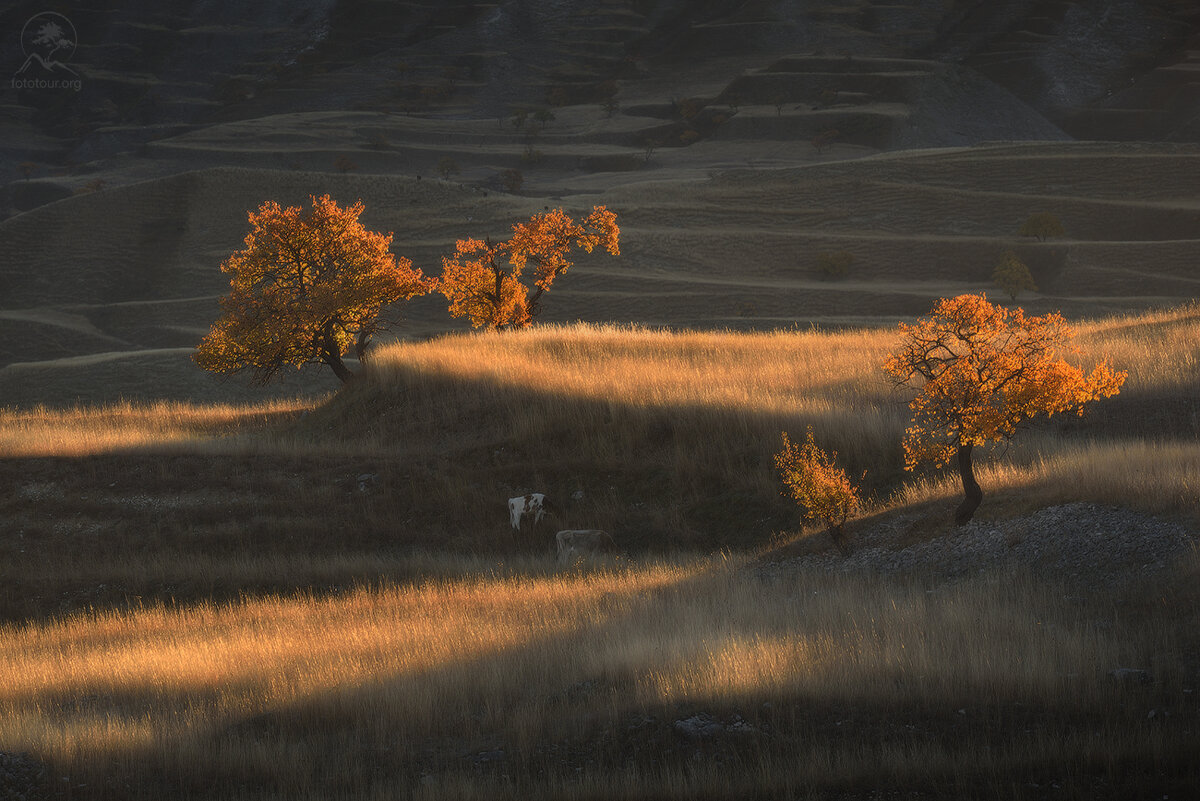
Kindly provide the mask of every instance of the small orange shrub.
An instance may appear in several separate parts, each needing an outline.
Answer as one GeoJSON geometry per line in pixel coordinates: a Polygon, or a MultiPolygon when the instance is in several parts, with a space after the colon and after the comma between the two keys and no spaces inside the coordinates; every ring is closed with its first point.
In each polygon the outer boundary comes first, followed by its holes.
{"type": "Polygon", "coordinates": [[[789,494],[803,507],[808,518],[824,521],[835,544],[843,552],[846,548],[845,521],[861,506],[858,490],[851,482],[845,471],[836,464],[837,453],[827,454],[815,445],[813,431],[810,425],[804,444],[792,443],[786,432],[781,432],[783,448],[773,459],[789,494]]]}

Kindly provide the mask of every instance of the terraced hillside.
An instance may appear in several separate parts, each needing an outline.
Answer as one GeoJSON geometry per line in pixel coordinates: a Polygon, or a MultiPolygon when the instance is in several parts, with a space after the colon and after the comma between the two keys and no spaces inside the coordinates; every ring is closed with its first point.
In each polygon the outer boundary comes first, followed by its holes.
{"type": "MultiPolygon", "coordinates": [[[[542,4],[317,2],[257,8],[255,21],[175,0],[142,19],[120,3],[107,14],[80,11],[77,65],[87,77],[78,98],[19,95],[0,111],[0,169],[9,179],[0,199],[0,405],[148,397],[212,399],[258,393],[241,381],[218,382],[194,369],[187,356],[217,313],[216,299],[228,285],[217,267],[243,240],[246,212],[269,198],[293,205],[327,191],[343,202],[363,199],[369,228],[395,232],[395,248],[432,274],[459,236],[501,236],[530,213],[561,206],[577,212],[603,202],[621,215],[623,258],[581,261],[547,299],[544,318],[737,328],[887,322],[924,311],[941,294],[990,288],[991,270],[1007,249],[1029,264],[1040,290],[1020,302],[1084,315],[1172,303],[1194,296],[1191,258],[1200,224],[1193,194],[1197,147],[1191,144],[1195,12],[1187,3],[882,2],[706,3],[565,0],[542,4]],[[1067,234],[1046,243],[1018,237],[1022,221],[1039,210],[1060,216],[1067,234]],[[818,268],[825,253],[850,262],[844,276],[829,281],[818,268]],[[1095,51],[1095,70],[1059,67],[1084,50],[1095,51]],[[1128,144],[1071,142],[1094,130],[1128,144]]],[[[435,298],[410,303],[401,337],[424,337],[455,328],[435,298]]],[[[284,384],[283,393],[332,388],[318,375],[284,384]]],[[[0,17],[15,24],[34,7],[18,3],[0,17]]]]}
{"type": "MultiPolygon", "coordinates": [[[[1024,306],[1083,315],[1177,303],[1195,294],[1194,256],[1200,235],[1200,203],[1194,198],[1192,177],[1200,164],[1200,149],[1194,146],[1045,143],[918,151],[793,167],[725,169],[699,177],[681,152],[653,156],[663,164],[632,174],[609,174],[606,192],[546,198],[515,196],[461,183],[407,176],[216,168],[78,196],[32,210],[0,225],[10,255],[0,268],[0,323],[4,330],[2,403],[52,401],[66,388],[83,398],[106,397],[99,370],[120,376],[115,394],[134,393],[152,368],[159,391],[171,398],[221,392],[239,384],[217,385],[191,365],[187,355],[217,313],[216,299],[227,287],[218,263],[242,243],[246,211],[266,198],[301,204],[309,193],[328,192],[347,203],[362,197],[369,228],[395,231],[395,249],[433,273],[457,236],[503,235],[510,224],[552,203],[578,211],[602,201],[621,214],[622,258],[582,260],[546,299],[544,319],[630,322],[691,327],[767,328],[792,325],[889,324],[899,317],[924,313],[938,296],[991,289],[991,272],[1005,250],[1013,250],[1030,266],[1040,291],[1021,298],[1024,306]],[[1067,235],[1044,242],[1017,236],[1024,219],[1041,210],[1060,217],[1067,235]],[[849,252],[854,259],[845,277],[829,281],[817,268],[821,252],[849,252]]],[[[409,304],[402,336],[425,336],[456,327],[434,297],[409,304]]]]}

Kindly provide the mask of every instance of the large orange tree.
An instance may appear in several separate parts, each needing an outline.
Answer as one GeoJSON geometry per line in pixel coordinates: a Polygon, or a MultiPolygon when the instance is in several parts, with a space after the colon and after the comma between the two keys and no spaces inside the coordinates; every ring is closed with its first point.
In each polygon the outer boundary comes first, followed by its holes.
{"type": "Polygon", "coordinates": [[[969,521],[982,501],[982,491],[974,476],[972,456],[974,447],[1012,437],[1021,426],[1038,417],[1070,412],[1080,414],[1089,402],[1117,394],[1127,375],[1113,370],[1104,362],[1094,367],[1089,374],[1064,359],[1062,354],[1074,352],[1073,332],[1059,313],[1027,318],[1021,308],[1008,309],[988,303],[985,296],[968,294],[938,301],[931,314],[912,325],[901,323],[902,347],[886,361],[884,368],[897,385],[919,389],[909,406],[913,415],[903,441],[907,470],[929,460],[942,467],[956,459],[965,496],[954,517],[959,525],[969,521]]]}
{"type": "Polygon", "coordinates": [[[251,229],[244,241],[244,248],[227,259],[220,268],[231,276],[231,291],[220,301],[223,313],[200,344],[193,359],[202,367],[217,372],[252,371],[257,381],[266,383],[286,365],[327,364],[344,383],[354,376],[342,359],[353,348],[360,361],[364,358],[372,336],[387,325],[381,317],[383,306],[430,292],[434,285],[408,259],[389,252],[392,236],[367,231],[358,220],[364,208],[360,201],[343,209],[326,194],[310,198],[312,208],[286,207],[269,200],[248,215],[251,229]]]}
{"type": "Polygon", "coordinates": [[[612,255],[619,255],[619,231],[615,214],[602,205],[577,222],[560,209],[534,215],[527,222],[514,225],[512,238],[493,244],[491,240],[459,239],[453,256],[443,256],[443,272],[437,289],[449,300],[449,311],[452,317],[469,317],[473,327],[500,329],[527,327],[538,312],[540,300],[556,279],[573,265],[569,257],[575,247],[589,253],[601,245],[612,255]]]}

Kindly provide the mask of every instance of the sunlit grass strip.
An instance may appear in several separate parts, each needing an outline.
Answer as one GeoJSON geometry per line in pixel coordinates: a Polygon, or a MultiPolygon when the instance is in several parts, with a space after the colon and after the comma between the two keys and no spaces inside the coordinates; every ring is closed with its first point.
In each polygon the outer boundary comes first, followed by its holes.
{"type": "MultiPolygon", "coordinates": [[[[673,331],[606,325],[579,324],[567,326],[541,326],[522,332],[479,332],[382,347],[373,360],[369,379],[385,384],[419,375],[453,377],[483,386],[506,387],[558,397],[566,404],[585,399],[643,408],[732,411],[759,416],[788,416],[816,422],[819,433],[841,428],[858,452],[868,452],[870,441],[883,439],[906,417],[905,398],[895,393],[881,371],[882,362],[898,343],[897,330],[733,332],[673,331]]],[[[0,457],[71,456],[168,446],[196,447],[260,430],[268,422],[315,407],[314,401],[296,400],[244,405],[203,405],[165,402],[143,406],[127,403],[99,408],[0,410],[0,457]]],[[[1192,306],[1077,323],[1081,362],[1108,359],[1114,368],[1131,373],[1122,393],[1132,395],[1193,390],[1200,378],[1200,308],[1192,306]]]]}
{"type": "Polygon", "coordinates": [[[896,337],[889,331],[817,332],[782,331],[762,333],[675,331],[604,325],[577,324],[569,326],[544,326],[520,332],[484,332],[445,337],[425,343],[401,343],[381,350],[373,365],[379,379],[387,382],[390,369],[412,369],[436,375],[449,375],[573,398],[597,398],[634,406],[741,408],[765,414],[793,411],[800,403],[827,414],[885,401],[890,387],[878,368],[896,337]]]}
{"type": "MultiPolygon", "coordinates": [[[[1124,440],[1065,444],[1035,438],[1018,453],[1008,459],[985,462],[977,472],[988,493],[1018,492],[1031,503],[1048,505],[1078,500],[1127,506],[1149,512],[1195,515],[1200,512],[1200,442],[1124,440]]],[[[901,508],[936,500],[945,500],[961,495],[962,489],[957,474],[941,472],[913,478],[881,504],[881,508],[901,508]]]]}
{"type": "Polygon", "coordinates": [[[118,451],[211,442],[223,437],[259,431],[270,421],[306,410],[315,404],[310,400],[286,400],[244,405],[209,405],[169,402],[140,405],[127,402],[103,407],[60,410],[37,408],[26,410],[0,409],[0,457],[79,456],[118,451]]]}
{"type": "Polygon", "coordinates": [[[1200,374],[1200,304],[1190,303],[1179,307],[1136,314],[1119,315],[1075,324],[1085,362],[1107,359],[1114,368],[1130,372],[1123,392],[1158,392],[1175,389],[1184,389],[1194,393],[1200,374]]]}
{"type": "Polygon", "coordinates": [[[60,622],[0,628],[0,741],[62,759],[78,754],[135,749],[205,731],[234,719],[300,703],[343,687],[359,687],[448,666],[602,622],[631,598],[693,576],[698,568],[659,566],[636,571],[547,578],[477,578],[356,592],[335,598],[291,597],[174,609],[158,608],[77,616],[60,622]]]}
{"type": "MultiPolygon", "coordinates": [[[[895,328],[844,331],[788,330],[751,333],[724,331],[673,331],[609,325],[575,324],[567,326],[541,326],[521,332],[477,332],[416,343],[401,343],[381,348],[372,365],[377,378],[386,382],[391,371],[403,368],[438,375],[449,375],[575,397],[599,398],[637,405],[739,407],[766,413],[793,411],[799,406],[847,414],[864,405],[891,405],[897,400],[881,366],[900,340],[895,328]]],[[[1130,371],[1129,387],[1150,390],[1195,383],[1200,362],[1200,307],[1190,305],[1167,310],[1076,323],[1081,362],[1090,363],[1106,359],[1117,369],[1130,371]]]]}
{"type": "MultiPolygon", "coordinates": [[[[330,778],[313,773],[310,759],[325,732],[337,732],[346,763],[335,772],[341,782],[364,773],[381,743],[416,761],[428,743],[446,742],[457,752],[489,731],[512,754],[534,759],[539,746],[589,737],[645,713],[687,716],[686,709],[752,709],[799,699],[911,710],[917,716],[953,715],[960,707],[1031,705],[1050,717],[1110,710],[1120,719],[1119,688],[1103,672],[1111,666],[1154,663],[1159,680],[1172,687],[1187,676],[1170,631],[1153,627],[1096,627],[1052,591],[1029,580],[982,581],[929,591],[922,583],[833,576],[814,571],[776,582],[755,581],[738,560],[713,559],[682,564],[654,564],[617,571],[539,576],[478,577],[362,590],[331,598],[291,597],[77,616],[61,621],[0,629],[0,741],[5,749],[33,752],[82,777],[123,763],[130,773],[165,765],[200,782],[270,776],[284,797],[319,797],[330,778]],[[591,688],[577,697],[568,692],[575,685],[591,688]]],[[[802,781],[845,781],[844,764],[872,744],[801,743],[798,750],[763,756],[761,782],[781,781],[801,751],[809,767],[828,762],[830,769],[796,776],[802,781]]],[[[974,765],[994,752],[985,740],[938,746],[927,755],[942,776],[953,775],[952,760],[974,765]]],[[[1124,727],[1114,723],[1091,734],[1100,748],[1130,754],[1124,727]]],[[[870,775],[906,770],[906,755],[882,745],[870,775]]],[[[996,757],[1037,762],[1020,741],[1010,741],[996,757]]],[[[622,785],[590,774],[578,788],[622,785]]],[[[644,769],[630,783],[654,786],[658,780],[644,769]]],[[[556,764],[550,760],[546,787],[554,787],[556,764]]],[[[454,786],[453,771],[430,786],[454,786]]],[[[1076,752],[1059,743],[1059,753],[1072,758],[1076,752]]],[[[476,776],[466,786],[487,786],[476,776]]]]}

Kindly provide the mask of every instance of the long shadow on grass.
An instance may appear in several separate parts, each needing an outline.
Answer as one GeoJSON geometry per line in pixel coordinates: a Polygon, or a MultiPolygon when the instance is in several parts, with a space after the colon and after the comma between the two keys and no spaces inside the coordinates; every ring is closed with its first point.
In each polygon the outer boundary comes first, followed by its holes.
{"type": "MultiPolygon", "coordinates": [[[[818,404],[816,413],[767,411],[745,406],[669,405],[576,395],[479,378],[434,374],[398,365],[381,377],[366,376],[302,419],[282,423],[243,446],[217,453],[203,448],[128,452],[82,458],[0,459],[0,483],[12,489],[0,498],[0,553],[9,577],[0,587],[0,620],[34,620],[85,609],[121,608],[131,602],[223,600],[269,592],[338,591],[368,580],[408,577],[400,566],[417,549],[500,557],[550,553],[557,528],[604,528],[631,554],[758,548],[801,525],[800,511],[782,495],[772,460],[782,430],[797,435],[811,423],[822,446],[837,453],[850,476],[867,473],[864,494],[885,496],[905,479],[899,444],[907,416],[903,401],[879,386],[856,390],[833,379],[832,396],[850,399],[844,408],[818,404]],[[512,532],[506,500],[529,491],[546,492],[562,511],[539,526],[512,532]]],[[[1190,405],[1128,389],[1081,420],[1055,418],[1050,425],[1058,440],[1186,433],[1195,423],[1190,405]]]]}
{"type": "MultiPolygon", "coordinates": [[[[1190,732],[1200,721],[1179,694],[1179,664],[1163,663],[1151,683],[1115,684],[1084,660],[1098,654],[1116,659],[1137,653],[1136,632],[1120,626],[1096,635],[1092,614],[1112,610],[1092,599],[1064,605],[1056,588],[1008,582],[961,584],[931,595],[923,584],[866,577],[833,577],[812,573],[771,581],[712,562],[665,585],[606,595],[595,611],[547,635],[348,686],[324,688],[294,703],[204,723],[180,739],[103,764],[80,764],[72,775],[93,787],[128,787],[128,793],[80,791],[77,797],[210,797],[233,798],[482,797],[787,798],[805,795],[857,798],[885,788],[911,798],[1110,798],[1184,790],[1198,779],[1190,732]]],[[[447,632],[469,642],[471,631],[447,632]]]]}
{"type": "Polygon", "coordinates": [[[359,381],[304,418],[278,426],[250,443],[228,450],[133,451],[85,457],[0,460],[0,481],[15,489],[0,499],[0,553],[14,576],[0,591],[0,619],[32,620],[88,608],[122,607],[128,602],[223,600],[247,593],[339,590],[353,583],[391,577],[396,564],[418,549],[496,556],[551,553],[558,528],[603,528],[632,554],[756,547],[800,525],[800,511],[781,495],[772,461],[782,429],[795,433],[811,423],[854,475],[868,468],[871,487],[882,488],[900,478],[899,417],[894,408],[859,407],[810,415],[704,405],[666,406],[569,395],[482,380],[435,375],[400,368],[383,380],[359,381]],[[506,499],[532,491],[547,493],[560,511],[538,526],[512,531],[506,499]]]}
{"type": "MultiPolygon", "coordinates": [[[[728,578],[701,575],[642,595],[558,632],[409,674],[319,692],[291,706],[237,714],[154,751],[120,755],[124,768],[79,767],[100,781],[80,796],[151,797],[166,787],[201,796],[344,796],[392,785],[434,796],[457,780],[487,783],[489,792],[560,784],[588,796],[587,781],[629,782],[628,796],[657,783],[663,795],[697,796],[707,783],[771,797],[809,787],[853,794],[887,783],[940,797],[982,780],[1000,797],[1040,797],[1019,789],[1044,778],[1102,794],[1121,781],[1113,765],[1154,766],[1170,783],[1188,778],[1176,728],[1196,721],[1180,713],[1161,731],[1146,710],[1158,697],[1074,694],[1050,695],[1030,689],[1026,668],[1014,662],[1007,690],[970,677],[936,683],[901,665],[867,670],[858,689],[786,686],[758,694],[759,683],[653,694],[655,670],[686,685],[687,666],[712,662],[712,643],[754,648],[765,632],[755,615],[773,605],[795,610],[797,638],[811,635],[794,604],[818,579],[801,575],[795,588],[764,590],[752,613],[732,615],[715,588],[728,578]],[[395,694],[435,698],[446,713],[410,727],[395,694]],[[660,618],[667,623],[642,642],[621,639],[660,618]],[[697,607],[718,624],[713,630],[688,628],[697,607]],[[697,717],[698,737],[675,725],[697,717]],[[1100,729],[1107,746],[1085,744],[1100,729]],[[501,681],[505,675],[526,676],[514,687],[501,681]]],[[[377,388],[363,383],[247,454],[139,453],[81,459],[5,460],[0,468],[18,492],[3,501],[14,580],[5,603],[29,620],[76,608],[172,598],[179,604],[301,588],[329,591],[396,576],[415,545],[494,555],[548,552],[553,526],[514,543],[504,500],[523,490],[547,491],[564,507],[558,526],[607,528],[634,553],[761,544],[775,528],[794,526],[796,511],[779,497],[770,462],[780,432],[813,422],[854,473],[868,465],[884,476],[898,474],[900,413],[868,406],[816,419],[727,408],[636,405],[413,372],[377,388]],[[65,590],[111,582],[117,589],[64,602],[65,590]],[[12,593],[38,595],[24,605],[12,593]]],[[[138,707],[137,693],[79,707],[48,697],[80,714],[138,707]]],[[[853,643],[862,630],[827,626],[837,637],[853,643]]],[[[856,668],[852,649],[833,663],[856,668]]],[[[173,700],[184,708],[202,700],[183,694],[173,700]]],[[[1021,654],[1024,641],[1018,637],[1004,653],[1021,654]]],[[[931,612],[925,630],[939,629],[931,612]]]]}

